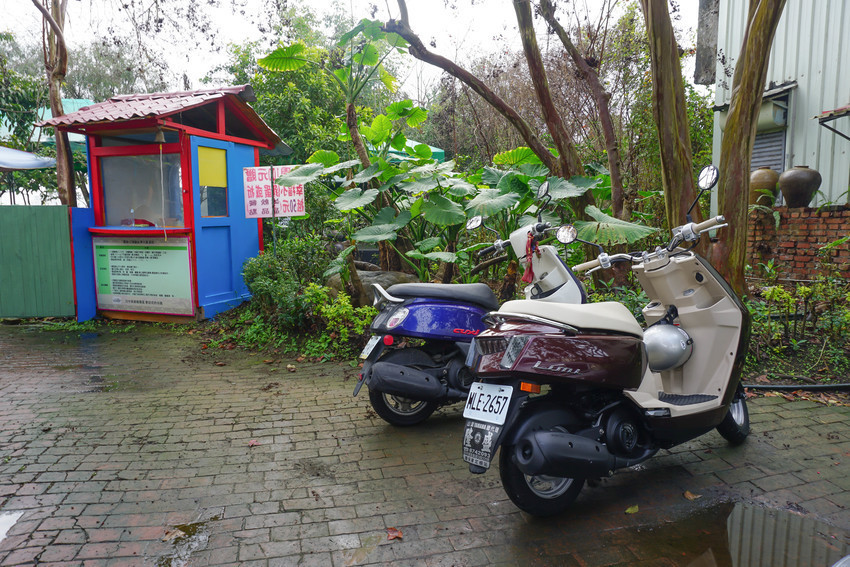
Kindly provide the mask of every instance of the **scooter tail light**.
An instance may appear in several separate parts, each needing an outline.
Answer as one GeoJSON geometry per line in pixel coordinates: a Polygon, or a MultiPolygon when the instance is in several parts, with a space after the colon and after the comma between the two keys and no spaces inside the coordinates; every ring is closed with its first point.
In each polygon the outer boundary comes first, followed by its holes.
{"type": "Polygon", "coordinates": [[[388,329],[392,329],[396,327],[402,323],[409,313],[408,309],[404,307],[396,309],[388,319],[386,325],[388,329]]]}
{"type": "Polygon", "coordinates": [[[526,382],[520,382],[520,390],[526,392],[537,394],[541,393],[541,386],[538,384],[526,382]]]}
{"type": "Polygon", "coordinates": [[[383,338],[383,342],[385,346],[392,346],[394,343],[394,337],[391,335],[385,335],[383,338]]]}
{"type": "Polygon", "coordinates": [[[529,339],[528,335],[514,335],[508,342],[507,347],[500,363],[500,368],[507,370],[511,369],[523,350],[529,339]]]}

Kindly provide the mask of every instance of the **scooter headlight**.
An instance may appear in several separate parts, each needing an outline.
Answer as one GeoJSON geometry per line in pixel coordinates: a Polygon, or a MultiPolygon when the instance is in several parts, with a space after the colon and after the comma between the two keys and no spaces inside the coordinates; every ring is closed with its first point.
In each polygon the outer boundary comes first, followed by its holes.
{"type": "Polygon", "coordinates": [[[388,329],[392,329],[396,327],[402,323],[409,313],[409,309],[405,307],[400,307],[393,312],[388,319],[386,325],[388,329]]]}
{"type": "Polygon", "coordinates": [[[500,363],[500,368],[507,370],[511,369],[518,358],[521,352],[529,340],[529,336],[525,335],[513,335],[509,341],[507,347],[500,363]]]}

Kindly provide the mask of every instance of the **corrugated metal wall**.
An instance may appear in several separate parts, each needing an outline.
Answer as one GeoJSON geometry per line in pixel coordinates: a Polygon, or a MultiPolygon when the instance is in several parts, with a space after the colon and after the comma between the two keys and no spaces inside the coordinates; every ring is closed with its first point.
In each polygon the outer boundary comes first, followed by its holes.
{"type": "Polygon", "coordinates": [[[70,239],[68,206],[0,206],[0,317],[71,317],[75,315],[73,275],[70,239]]]}
{"type": "MultiPolygon", "coordinates": [[[[850,104],[850,6],[848,0],[788,0],[778,27],[770,57],[767,82],[778,85],[793,81],[798,83],[790,92],[784,166],[807,165],[820,171],[823,178],[821,190],[827,197],[817,196],[813,206],[829,201],[839,204],[847,203],[850,184],[850,142],[821,126],[811,118],[824,111],[831,110],[850,104]]],[[[718,27],[718,55],[727,59],[727,69],[719,62],[717,69],[716,105],[729,103],[732,78],[725,70],[731,69],[740,51],[749,3],[738,0],[721,0],[718,27]]],[[[719,112],[715,115],[714,163],[719,163],[720,143],[719,112]]],[[[840,131],[850,133],[850,115],[831,123],[840,131]]]]}

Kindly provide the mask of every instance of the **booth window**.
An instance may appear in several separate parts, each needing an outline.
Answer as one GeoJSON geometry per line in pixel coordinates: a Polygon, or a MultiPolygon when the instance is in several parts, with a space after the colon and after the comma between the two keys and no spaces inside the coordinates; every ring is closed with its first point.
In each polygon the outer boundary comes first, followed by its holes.
{"type": "Polygon", "coordinates": [[[100,159],[105,207],[105,223],[110,226],[151,226],[184,227],[180,159],[180,154],[156,154],[133,156],[105,156],[100,159]]]}
{"type": "Polygon", "coordinates": [[[202,217],[228,217],[227,173],[226,150],[206,147],[198,147],[198,154],[200,211],[202,217]]]}

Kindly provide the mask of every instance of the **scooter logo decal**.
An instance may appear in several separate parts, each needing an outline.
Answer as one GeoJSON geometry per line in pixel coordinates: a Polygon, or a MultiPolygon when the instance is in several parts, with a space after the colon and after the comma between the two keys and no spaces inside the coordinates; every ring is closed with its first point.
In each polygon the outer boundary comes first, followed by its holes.
{"type": "Polygon", "coordinates": [[[458,328],[454,329],[453,328],[453,333],[457,334],[470,335],[476,335],[480,333],[480,330],[467,329],[463,329],[458,328]]]}
{"type": "Polygon", "coordinates": [[[546,365],[542,361],[538,361],[534,364],[533,369],[562,373],[579,374],[582,372],[578,369],[574,368],[560,364],[550,364],[546,365]]]}

